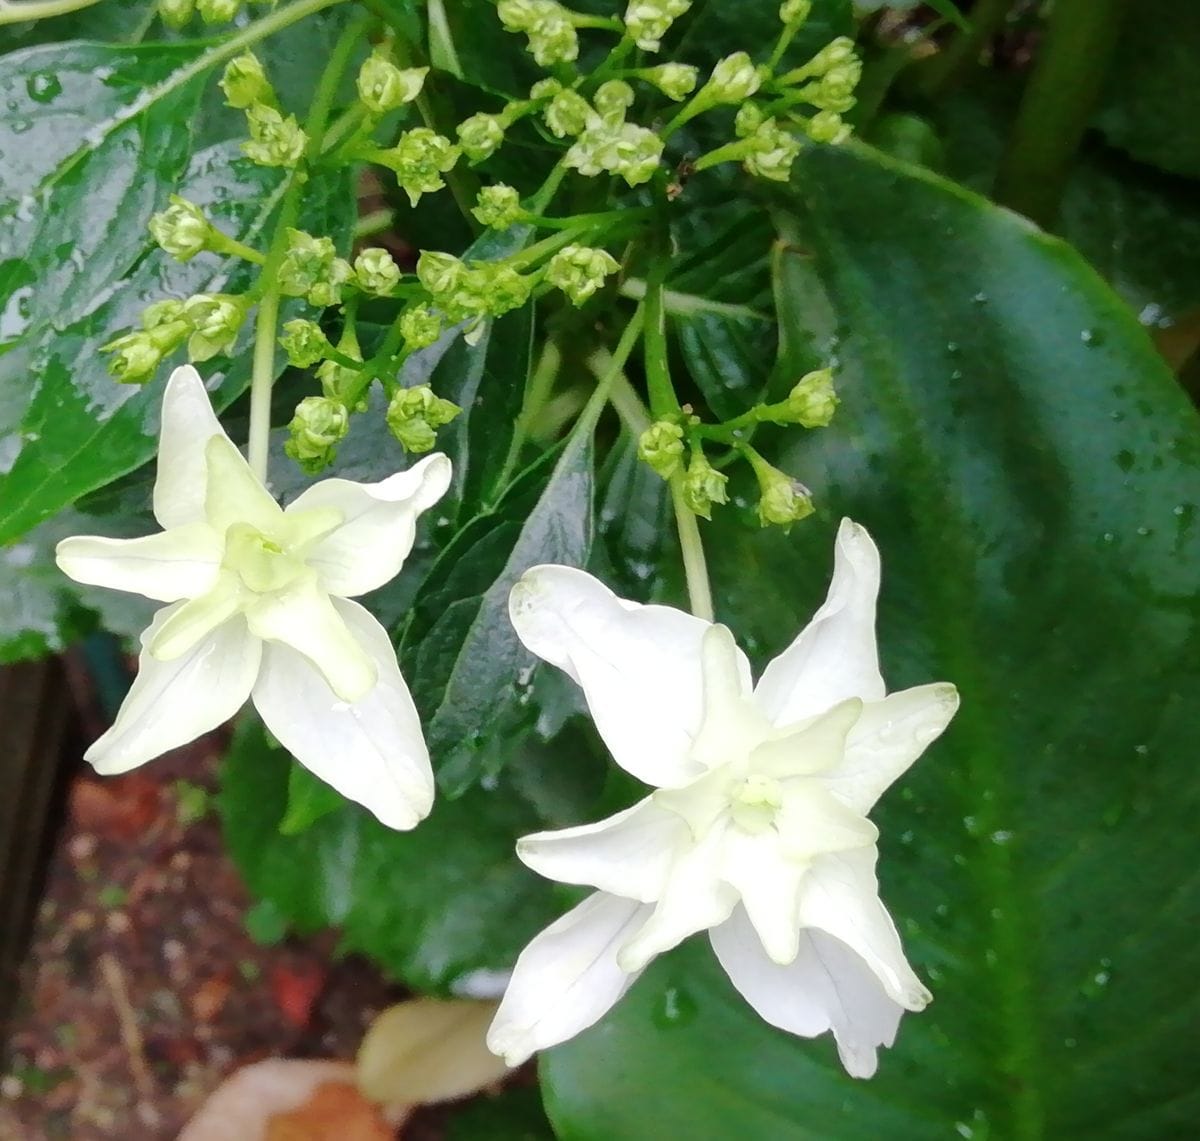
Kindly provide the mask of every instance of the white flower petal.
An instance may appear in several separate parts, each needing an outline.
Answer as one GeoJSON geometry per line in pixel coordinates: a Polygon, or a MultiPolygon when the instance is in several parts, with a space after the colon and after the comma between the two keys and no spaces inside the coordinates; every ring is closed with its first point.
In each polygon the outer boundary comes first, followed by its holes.
{"type": "MultiPolygon", "coordinates": [[[[225,623],[184,655],[169,662],[158,661],[144,648],[139,658],[139,671],[112,727],[88,749],[84,756],[103,775],[125,772],[222,724],[236,712],[248,697],[260,664],[261,643],[249,633],[241,618],[225,623]]],[[[142,636],[143,647],[148,646],[158,631],[184,603],[161,609],[142,636]]]]}
{"type": "Polygon", "coordinates": [[[882,700],[886,691],[879,671],[875,632],[875,611],[880,579],[879,553],[865,529],[844,518],[837,535],[833,576],[826,601],[789,647],[768,665],[755,691],[762,707],[774,725],[783,726],[809,718],[848,698],[857,697],[866,702],[882,700]]]}
{"type": "Polygon", "coordinates": [[[210,439],[205,449],[206,470],[207,476],[204,499],[204,514],[209,524],[222,535],[232,524],[248,524],[266,535],[272,535],[279,529],[283,516],[282,510],[254,474],[239,450],[223,435],[210,439]]]}
{"type": "Polygon", "coordinates": [[[910,767],[929,745],[943,732],[959,707],[959,696],[954,686],[948,683],[934,683],[897,692],[880,701],[864,705],[861,715],[848,734],[843,759],[821,777],[832,791],[861,813],[868,813],[883,792],[910,767]]]}
{"type": "MultiPolygon", "coordinates": [[[[337,698],[344,702],[356,702],[368,695],[378,678],[376,658],[351,632],[343,618],[343,613],[318,586],[313,576],[279,592],[260,596],[246,607],[246,617],[251,632],[265,640],[282,644],[304,656],[323,676],[337,698]]],[[[388,659],[395,664],[395,652],[389,650],[388,659]]]]}
{"type": "Polygon", "coordinates": [[[791,858],[784,850],[773,833],[750,835],[732,827],[727,835],[722,865],[722,876],[741,896],[741,904],[770,958],[781,964],[790,963],[798,953],[800,933],[799,910],[800,884],[808,868],[808,862],[791,858]]]}
{"type": "Polygon", "coordinates": [[[822,930],[852,950],[876,976],[893,1001],[912,1011],[921,1011],[931,1000],[931,996],[907,962],[894,924],[879,898],[875,867],[878,851],[872,847],[821,857],[801,885],[800,920],[804,927],[822,930]]]}
{"type": "Polygon", "coordinates": [[[738,892],[722,879],[720,873],[725,830],[721,825],[711,829],[698,844],[675,855],[662,896],[642,926],[618,952],[618,965],[626,971],[640,971],[656,956],[676,946],[690,935],[725,921],[738,901],[738,892]]]}
{"type": "Polygon", "coordinates": [[[165,529],[203,520],[206,478],[205,448],[210,438],[225,435],[213,410],[202,380],[191,365],[177,368],[168,380],[163,396],[156,480],[153,495],[154,516],[165,529]]]}
{"type": "Polygon", "coordinates": [[[878,1047],[892,1045],[904,1009],[890,999],[866,965],[844,945],[819,931],[803,931],[796,959],[784,967],[768,958],[743,909],[739,907],[727,922],[709,932],[713,949],[734,986],[766,1022],[790,1033],[811,1038],[832,1029],[842,1063],[851,1076],[865,1078],[875,1074],[878,1047]]]}
{"type": "Polygon", "coordinates": [[[171,661],[184,654],[231,618],[239,611],[240,589],[236,576],[227,571],[218,576],[214,589],[199,597],[187,600],[172,609],[172,613],[145,644],[150,654],[160,661],[171,661]]]}
{"type": "Polygon", "coordinates": [[[702,719],[703,701],[701,642],[710,624],[672,608],[624,601],[586,572],[561,566],[537,566],[528,571],[514,586],[510,598],[510,617],[520,639],[533,653],[562,669],[581,685],[597,728],[617,763],[640,780],[661,787],[678,787],[701,775],[703,767],[688,756],[702,719]]]}
{"type": "Polygon", "coordinates": [[[223,554],[222,538],[204,523],[191,523],[143,538],[116,539],[88,536],[73,536],[60,541],[56,550],[56,562],[63,572],[78,582],[136,593],[158,601],[171,602],[204,594],[215,584],[223,554]]]}
{"type": "Polygon", "coordinates": [[[305,561],[319,573],[323,589],[336,596],[355,597],[381,586],[396,576],[414,544],[417,517],[441,498],[450,485],[451,463],[447,456],[434,453],[408,469],[378,483],[363,484],[341,479],[323,480],[308,489],[286,508],[288,516],[316,509],[337,509],[343,517],[343,524],[318,541],[306,552],[305,561]]]}
{"type": "Polygon", "coordinates": [[[850,698],[797,727],[785,731],[757,746],[752,753],[751,765],[754,772],[780,780],[820,773],[823,780],[842,762],[849,734],[861,716],[864,706],[860,699],[850,698]]]}
{"type": "Polygon", "coordinates": [[[362,698],[352,704],[339,700],[318,669],[287,646],[267,644],[252,700],[270,731],[300,762],[344,796],[369,808],[387,827],[409,830],[428,814],[434,799],[434,780],[417,711],[397,665],[394,651],[386,632],[371,615],[355,603],[339,600],[334,602],[338,616],[374,664],[379,680],[362,698]]]}
{"type": "Polygon", "coordinates": [[[517,854],[524,863],[540,875],[559,882],[592,886],[608,893],[643,902],[655,902],[664,891],[675,849],[690,842],[689,827],[679,815],[659,806],[649,797],[637,804],[598,823],[525,836],[518,841],[517,854]]]}
{"type": "Polygon", "coordinates": [[[748,660],[735,643],[732,633],[724,625],[712,625],[704,633],[701,646],[701,662],[703,693],[703,720],[691,751],[692,757],[708,768],[716,768],[728,763],[729,759],[744,752],[747,741],[760,739],[770,731],[770,727],[752,696],[752,681],[748,660]]]}
{"type": "Polygon", "coordinates": [[[879,835],[877,827],[868,819],[846,805],[829,791],[819,778],[802,778],[784,785],[782,803],[776,821],[782,845],[794,858],[809,859],[825,854],[874,845],[879,835]]]}
{"type": "Polygon", "coordinates": [[[487,1046],[512,1066],[519,1065],[536,1052],[565,1041],[597,1022],[623,995],[639,975],[621,970],[616,961],[617,948],[651,911],[648,905],[596,892],[537,935],[519,955],[511,981],[487,1035],[487,1046]]]}

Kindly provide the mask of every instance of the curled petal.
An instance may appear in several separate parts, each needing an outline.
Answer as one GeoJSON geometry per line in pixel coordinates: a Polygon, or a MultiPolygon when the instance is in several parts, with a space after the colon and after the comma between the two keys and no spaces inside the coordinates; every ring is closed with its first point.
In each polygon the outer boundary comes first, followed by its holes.
{"type": "Polygon", "coordinates": [[[931,995],[914,973],[905,958],[897,931],[880,898],[874,869],[878,851],[873,847],[826,856],[816,861],[801,887],[800,922],[805,927],[823,931],[853,952],[861,962],[873,972],[891,999],[908,1010],[921,1011],[931,1000],[931,995]]]}
{"type": "Polygon", "coordinates": [[[559,882],[592,886],[604,892],[643,902],[657,901],[666,886],[674,850],[689,841],[689,827],[678,814],[658,806],[650,797],[599,823],[525,836],[518,841],[517,854],[536,873],[559,882]]]}
{"type": "Polygon", "coordinates": [[[832,791],[858,812],[867,814],[886,789],[905,772],[946,727],[959,707],[957,688],[948,683],[934,683],[893,693],[881,701],[865,705],[859,718],[848,734],[843,759],[822,777],[832,791]]]}
{"type": "Polygon", "coordinates": [[[519,955],[513,975],[487,1036],[488,1047],[512,1066],[519,1065],[537,1051],[565,1041],[597,1022],[623,995],[637,978],[639,973],[623,971],[617,964],[617,949],[650,912],[649,905],[596,892],[537,935],[519,955]]]}
{"type": "Polygon", "coordinates": [[[875,976],[854,952],[822,931],[803,931],[795,960],[785,966],[772,962],[765,952],[743,909],[738,908],[728,921],[710,931],[710,940],[721,965],[738,991],[768,1023],[793,1034],[812,1038],[828,1030],[833,1031],[842,1063],[851,1076],[863,1078],[873,1076],[877,1065],[877,1047],[892,1045],[904,1008],[890,999],[875,976]]]}
{"type": "Polygon", "coordinates": [[[762,708],[776,726],[792,724],[818,714],[853,696],[868,702],[881,701],[886,691],[879,671],[875,632],[875,612],[880,579],[879,553],[866,530],[845,518],[837,534],[833,577],[826,601],[789,647],[768,665],[755,691],[762,708]]]}
{"type": "Polygon", "coordinates": [[[433,454],[408,469],[378,483],[363,484],[341,479],[327,479],[309,488],[287,508],[288,516],[320,508],[338,510],[343,523],[310,547],[304,558],[318,572],[324,590],[342,597],[355,597],[377,588],[397,575],[415,540],[417,517],[444,496],[451,479],[451,462],[444,454],[433,454]]]}
{"type": "Polygon", "coordinates": [[[224,434],[210,439],[205,449],[207,479],[205,487],[204,510],[206,519],[213,528],[222,534],[233,524],[248,524],[269,536],[278,531],[282,518],[282,510],[251,470],[246,460],[224,434]]]}
{"type": "Polygon", "coordinates": [[[799,905],[801,882],[808,869],[808,862],[790,857],[775,836],[769,833],[757,836],[748,835],[737,829],[729,829],[722,866],[722,876],[740,895],[741,903],[769,958],[780,964],[790,963],[799,951],[800,928],[799,905]]]}
{"type": "Polygon", "coordinates": [[[216,629],[186,653],[169,662],[157,661],[146,648],[161,628],[185,602],[161,609],[143,635],[138,673],[112,727],[87,750],[84,757],[102,774],[122,773],[190,741],[223,723],[239,709],[250,693],[260,664],[261,642],[250,635],[241,619],[235,618],[216,629]]]}
{"type": "Polygon", "coordinates": [[[223,552],[221,537],[204,523],[190,523],[145,538],[117,539],[87,536],[76,536],[62,540],[56,548],[56,562],[63,572],[78,582],[136,593],[158,601],[171,602],[204,594],[215,585],[223,552]]]}
{"type": "Polygon", "coordinates": [[[434,779],[418,715],[395,659],[395,654],[386,632],[372,616],[356,604],[338,599],[334,604],[341,622],[372,662],[378,679],[366,694],[352,704],[338,699],[321,672],[307,659],[285,644],[265,646],[261,672],[253,693],[253,701],[269,730],[300,762],[344,796],[367,807],[386,827],[409,830],[429,813],[434,797],[434,779]]]}
{"type": "Polygon", "coordinates": [[[705,767],[717,769],[742,750],[747,740],[761,739],[770,729],[757,703],[751,699],[752,682],[748,660],[735,642],[732,633],[724,625],[712,625],[704,633],[701,646],[701,662],[703,693],[703,720],[692,749],[692,756],[705,767]]]}
{"type": "Polygon", "coordinates": [[[703,699],[701,645],[708,623],[672,608],[622,601],[590,574],[562,566],[535,566],[514,585],[510,598],[510,618],[522,642],[535,654],[562,669],[581,685],[597,728],[617,763],[640,780],[661,787],[678,787],[701,775],[703,767],[688,755],[702,719],[703,699]]]}
{"type": "Polygon", "coordinates": [[[206,473],[205,448],[212,436],[227,438],[214,413],[204,384],[196,370],[189,365],[176,368],[168,381],[163,395],[156,480],[153,495],[153,514],[163,528],[173,528],[200,521],[204,518],[206,473]]]}
{"type": "MultiPolygon", "coordinates": [[[[261,596],[246,608],[246,616],[251,632],[266,640],[282,644],[306,658],[323,676],[339,701],[355,703],[366,696],[375,684],[378,676],[377,660],[351,632],[343,618],[343,613],[317,585],[313,576],[279,593],[261,596]]],[[[394,666],[395,658],[389,644],[389,658],[394,666]]]]}

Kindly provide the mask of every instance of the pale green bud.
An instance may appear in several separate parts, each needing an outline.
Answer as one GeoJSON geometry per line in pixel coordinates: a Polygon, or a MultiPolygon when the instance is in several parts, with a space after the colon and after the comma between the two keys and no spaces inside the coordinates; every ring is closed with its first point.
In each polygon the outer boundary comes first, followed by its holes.
{"type": "Polygon", "coordinates": [[[783,403],[787,421],[797,423],[807,428],[826,427],[831,421],[839,401],[834,388],[831,369],[826,368],[810,372],[801,378],[793,388],[783,403]]]}
{"type": "Polygon", "coordinates": [[[562,84],[556,79],[551,76],[535,82],[530,89],[529,96],[530,100],[542,100],[551,98],[563,90],[562,84]]]}
{"type": "Polygon", "coordinates": [[[406,349],[410,352],[425,348],[435,343],[441,334],[441,317],[426,306],[416,306],[406,310],[400,317],[399,328],[406,349]]]}
{"type": "Polygon", "coordinates": [[[360,288],[367,292],[382,296],[389,296],[401,280],[401,270],[388,251],[378,248],[372,248],[360,252],[354,263],[354,274],[360,288]]]}
{"type": "Polygon", "coordinates": [[[806,85],[800,90],[808,102],[816,107],[841,114],[850,110],[856,102],[855,91],[862,72],[861,62],[856,58],[847,62],[833,66],[817,81],[806,85]]]}
{"type": "Polygon", "coordinates": [[[375,156],[385,166],[394,171],[398,183],[407,194],[412,205],[416,206],[421,196],[442,189],[445,185],[441,175],[453,168],[461,152],[450,140],[428,128],[418,127],[404,132],[394,147],[375,156]]]}
{"type": "Polygon", "coordinates": [[[669,98],[675,101],[681,101],[691,94],[696,87],[699,77],[699,69],[691,65],[676,63],[668,63],[652,68],[646,69],[640,73],[641,77],[653,85],[669,98]]]}
{"type": "Polygon", "coordinates": [[[164,325],[183,320],[184,316],[184,302],[173,299],[165,299],[153,303],[144,310],[141,317],[142,326],[146,330],[152,330],[164,325]]]}
{"type": "Polygon", "coordinates": [[[668,479],[681,468],[684,451],[683,430],[678,424],[669,421],[661,420],[650,425],[639,438],[638,451],[639,457],[664,479],[668,479]]]}
{"type": "Polygon", "coordinates": [[[206,24],[213,25],[227,23],[236,16],[242,5],[241,0],[196,0],[195,7],[202,20],[206,24]]]}
{"type": "Polygon", "coordinates": [[[276,101],[275,93],[258,58],[248,51],[228,62],[219,84],[225,95],[227,105],[237,109],[246,109],[257,103],[274,105],[276,101]]]}
{"type": "Polygon", "coordinates": [[[192,362],[203,362],[215,356],[228,353],[233,347],[249,308],[248,298],[224,294],[198,294],[184,301],[183,316],[194,331],[188,341],[188,356],[192,362]]]}
{"type": "Polygon", "coordinates": [[[821,76],[834,67],[857,59],[856,47],[853,40],[845,36],[841,36],[834,39],[818,52],[801,70],[808,76],[821,76]]]}
{"type": "Polygon", "coordinates": [[[323,469],[335,458],[337,445],[346,435],[349,429],[349,414],[343,403],[321,396],[309,396],[300,402],[289,425],[290,438],[285,442],[284,450],[306,473],[315,474],[323,469]]]}
{"type": "Polygon", "coordinates": [[[761,125],[752,137],[756,148],[744,159],[744,168],[752,175],[776,181],[788,181],[792,165],[801,148],[798,139],[790,132],[780,126],[773,118],[761,125]]]}
{"type": "Polygon", "coordinates": [[[332,350],[332,346],[321,328],[313,321],[297,318],[285,322],[279,342],[292,366],[300,368],[307,368],[324,359],[332,350]]]}
{"type": "Polygon", "coordinates": [[[845,141],[851,134],[851,127],[844,122],[837,112],[822,110],[816,113],[805,126],[806,133],[813,142],[837,145],[845,141]]]}
{"type": "Polygon", "coordinates": [[[717,63],[705,88],[709,101],[713,103],[738,104],[749,98],[759,89],[762,79],[759,70],[745,51],[739,51],[728,56],[717,63]]]}
{"type": "Polygon", "coordinates": [[[316,238],[302,231],[287,229],[288,246],[277,273],[276,281],[281,292],[288,296],[306,297],[312,304],[324,307],[341,301],[341,287],[352,278],[352,270],[347,262],[336,255],[336,248],[329,237],[316,238]]]}
{"type": "Polygon", "coordinates": [[[494,317],[522,307],[529,299],[535,279],[531,276],[523,275],[514,267],[504,262],[479,262],[471,266],[453,302],[470,313],[481,313],[494,317]]]}
{"type": "Polygon", "coordinates": [[[473,115],[457,126],[456,131],[460,148],[472,165],[487,159],[503,144],[505,133],[503,122],[499,116],[480,112],[473,115]]]}
{"type": "Polygon", "coordinates": [[[519,220],[523,213],[518,190],[505,184],[496,184],[481,189],[477,197],[477,204],[472,210],[473,216],[483,225],[496,230],[506,229],[519,220]]]}
{"type": "Polygon", "coordinates": [[[149,223],[149,230],[157,244],[167,253],[181,262],[186,262],[207,247],[211,226],[199,207],[177,195],[170,195],[167,209],[152,216],[149,223]]]}
{"type": "Polygon", "coordinates": [[[808,489],[752,452],[750,459],[760,486],[760,500],[758,506],[759,521],[762,526],[778,525],[786,527],[812,514],[814,506],[808,489]]]}
{"type": "Polygon", "coordinates": [[[549,130],[558,138],[573,137],[583,132],[590,118],[595,116],[594,110],[584,97],[574,90],[566,89],[555,94],[543,112],[543,118],[549,130]]]}
{"type": "Polygon", "coordinates": [[[253,161],[263,166],[291,168],[296,166],[303,158],[308,141],[307,135],[298,124],[294,115],[283,116],[279,110],[262,103],[255,103],[248,107],[246,112],[251,141],[243,143],[241,148],[244,154],[253,161]]]}
{"type": "Polygon", "coordinates": [[[392,398],[385,418],[391,432],[407,451],[416,454],[430,451],[436,445],[436,430],[453,420],[461,412],[461,408],[447,400],[437,397],[426,384],[417,387],[399,389],[392,398]]]}
{"type": "Polygon", "coordinates": [[[552,257],[546,267],[546,279],[551,285],[565,293],[576,307],[580,306],[596,293],[604,284],[606,277],[618,271],[620,265],[610,254],[601,249],[572,245],[568,245],[552,257]]]}
{"type": "Polygon", "coordinates": [[[682,491],[685,504],[692,512],[707,519],[711,519],[711,509],[714,504],[723,504],[727,502],[726,485],[729,477],[713,468],[701,450],[694,450],[682,483],[682,491]]]}
{"type": "Polygon", "coordinates": [[[642,50],[654,52],[660,50],[662,37],[666,34],[674,20],[687,12],[691,5],[691,0],[631,0],[627,7],[624,17],[626,32],[642,50]]]}
{"type": "Polygon", "coordinates": [[[636,186],[649,180],[658,168],[663,150],[663,140],[654,132],[627,122],[616,126],[603,122],[584,131],[564,156],[564,164],[587,176],[595,176],[604,171],[622,176],[629,186],[636,186]]]}
{"type": "Polygon", "coordinates": [[[806,21],[811,13],[812,7],[812,0],[784,0],[779,9],[779,18],[786,27],[798,27],[806,21]]]}
{"type": "Polygon", "coordinates": [[[401,69],[383,52],[376,50],[364,62],[355,81],[360,101],[375,115],[382,115],[414,101],[420,93],[429,69],[425,67],[401,69]]]}
{"type": "Polygon", "coordinates": [[[433,297],[438,298],[451,293],[457,289],[466,272],[466,267],[462,261],[450,254],[438,251],[425,250],[420,254],[416,267],[416,273],[420,282],[433,297]]]}
{"type": "Polygon", "coordinates": [[[361,369],[344,365],[332,360],[325,360],[316,368],[316,375],[321,384],[323,393],[327,398],[345,404],[351,395],[360,385],[361,369]]]}
{"type": "Polygon", "coordinates": [[[108,364],[108,371],[121,383],[140,384],[152,378],[163,358],[181,345],[188,335],[189,327],[186,321],[178,319],[158,324],[146,330],[128,333],[102,346],[101,351],[115,354],[108,364]]]}
{"type": "Polygon", "coordinates": [[[547,67],[576,60],[579,48],[577,33],[567,10],[553,0],[500,0],[496,10],[507,31],[524,31],[528,39],[528,49],[540,66],[547,67]]]}
{"type": "Polygon", "coordinates": [[[158,14],[166,26],[175,30],[180,30],[186,26],[191,19],[195,11],[195,0],[158,0],[158,14]]]}
{"type": "Polygon", "coordinates": [[[615,123],[623,123],[627,109],[635,102],[635,93],[629,84],[621,80],[611,80],[601,84],[593,95],[593,104],[597,112],[608,121],[615,123]]]}
{"type": "Polygon", "coordinates": [[[737,111],[734,124],[736,137],[746,138],[755,134],[767,119],[766,113],[759,105],[752,102],[746,102],[737,111]]]}

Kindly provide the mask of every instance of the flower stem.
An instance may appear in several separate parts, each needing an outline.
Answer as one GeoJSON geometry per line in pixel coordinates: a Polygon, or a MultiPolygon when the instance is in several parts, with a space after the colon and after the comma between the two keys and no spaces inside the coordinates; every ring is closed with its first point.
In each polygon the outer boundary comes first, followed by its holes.
{"type": "Polygon", "coordinates": [[[0,26],[27,21],[34,21],[71,13],[85,9],[99,2],[99,0],[25,0],[25,2],[9,2],[9,0],[0,0],[0,26]]]}
{"type": "MultiPolygon", "coordinates": [[[[263,484],[267,482],[272,389],[275,377],[275,342],[281,297],[277,282],[278,270],[287,250],[287,232],[295,223],[300,207],[300,191],[307,177],[300,169],[292,172],[281,206],[270,247],[258,280],[266,285],[259,300],[255,324],[255,342],[252,363],[248,459],[252,472],[263,484]]],[[[340,79],[360,41],[370,17],[362,17],[348,25],[334,46],[317,86],[304,127],[309,140],[306,161],[318,157],[340,79]]]]}
{"type": "Polygon", "coordinates": [[[528,437],[532,424],[548,398],[561,364],[561,352],[553,339],[548,337],[536,365],[529,376],[520,412],[515,421],[513,433],[505,460],[495,485],[497,497],[502,493],[514,473],[523,447],[528,437]]]}
{"type": "Polygon", "coordinates": [[[646,309],[643,303],[637,309],[627,325],[617,345],[608,359],[605,371],[599,376],[596,388],[585,406],[573,431],[589,431],[593,429],[603,407],[610,399],[611,388],[622,374],[625,366],[643,330],[646,309]]]}
{"type": "Polygon", "coordinates": [[[674,509],[679,537],[682,560],[692,613],[697,617],[709,622],[715,621],[710,583],[699,529],[697,516],[687,506],[683,498],[683,473],[678,473],[669,480],[672,504],[674,509]]]}
{"type": "Polygon", "coordinates": [[[664,294],[664,283],[669,267],[668,257],[659,255],[652,264],[646,280],[645,307],[646,312],[644,346],[647,387],[651,412],[657,419],[679,411],[680,406],[670,378],[666,334],[664,294]]]}

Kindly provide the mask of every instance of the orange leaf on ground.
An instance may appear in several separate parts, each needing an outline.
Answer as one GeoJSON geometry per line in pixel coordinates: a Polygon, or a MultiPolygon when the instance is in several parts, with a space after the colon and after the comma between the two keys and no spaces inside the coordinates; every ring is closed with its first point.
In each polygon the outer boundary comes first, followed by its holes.
{"type": "Polygon", "coordinates": [[[381,1117],[378,1108],[364,1098],[353,1085],[338,1083],[328,1083],[317,1088],[307,1102],[297,1109],[272,1117],[268,1123],[265,1141],[392,1141],[394,1133],[381,1117]]]}
{"type": "Polygon", "coordinates": [[[270,984],[272,996],[283,1017],[288,1024],[298,1029],[304,1028],[310,1020],[313,1007],[326,982],[326,971],[315,963],[293,965],[275,964],[270,971],[270,984]]]}

